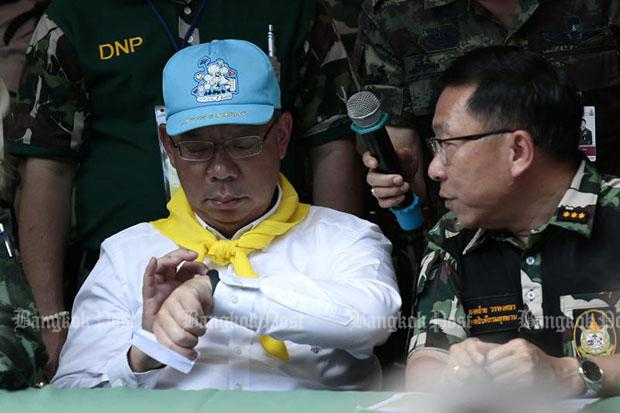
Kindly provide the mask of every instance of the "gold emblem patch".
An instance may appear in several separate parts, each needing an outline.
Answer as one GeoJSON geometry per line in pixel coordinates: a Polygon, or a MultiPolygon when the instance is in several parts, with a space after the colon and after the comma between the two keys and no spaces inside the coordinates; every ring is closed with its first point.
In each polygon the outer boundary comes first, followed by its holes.
{"type": "Polygon", "coordinates": [[[576,348],[577,356],[584,358],[594,356],[601,356],[614,355],[617,341],[616,333],[613,322],[606,312],[592,309],[582,312],[576,320],[573,332],[573,338],[576,348]]]}

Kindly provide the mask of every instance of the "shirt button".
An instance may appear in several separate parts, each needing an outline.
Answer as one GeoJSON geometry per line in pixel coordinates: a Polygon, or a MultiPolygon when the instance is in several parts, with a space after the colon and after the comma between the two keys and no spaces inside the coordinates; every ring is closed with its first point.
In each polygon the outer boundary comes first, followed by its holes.
{"type": "Polygon", "coordinates": [[[242,351],[240,347],[235,347],[233,348],[233,352],[236,356],[240,356],[242,353],[242,351]]]}
{"type": "Polygon", "coordinates": [[[529,301],[533,301],[536,297],[536,293],[532,290],[529,290],[526,295],[526,296],[529,301]]]}
{"type": "Polygon", "coordinates": [[[192,11],[190,7],[186,6],[184,9],[184,13],[187,15],[191,14],[192,11]]]}
{"type": "Polygon", "coordinates": [[[231,303],[233,304],[237,304],[239,302],[239,298],[235,295],[231,296],[231,303]]]}
{"type": "Polygon", "coordinates": [[[535,257],[531,256],[528,256],[526,259],[526,263],[529,265],[533,265],[535,262],[535,257]]]}
{"type": "Polygon", "coordinates": [[[236,383],[234,387],[235,390],[242,390],[242,385],[238,383],[236,383]]]}

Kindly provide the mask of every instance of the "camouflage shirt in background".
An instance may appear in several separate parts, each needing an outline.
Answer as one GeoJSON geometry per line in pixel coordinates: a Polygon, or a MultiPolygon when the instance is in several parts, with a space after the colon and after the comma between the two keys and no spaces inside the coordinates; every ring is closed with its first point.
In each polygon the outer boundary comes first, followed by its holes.
{"type": "Polygon", "coordinates": [[[3,209],[0,213],[0,221],[4,227],[4,237],[0,245],[0,389],[18,389],[32,386],[39,380],[42,369],[47,359],[47,354],[41,339],[38,312],[35,306],[31,291],[21,269],[17,250],[13,248],[14,242],[11,238],[11,223],[10,214],[3,209]],[[9,247],[14,257],[9,257],[8,252],[9,247]]]}
{"type": "Polygon", "coordinates": [[[364,0],[323,0],[327,8],[334,21],[334,24],[349,56],[352,57],[358,29],[358,25],[359,15],[361,11],[361,5],[364,0]]]}
{"type": "Polygon", "coordinates": [[[600,175],[592,165],[583,161],[553,216],[548,223],[531,231],[527,246],[508,231],[488,230],[463,230],[452,213],[445,215],[427,235],[427,246],[417,287],[418,317],[409,346],[409,354],[421,348],[448,350],[449,346],[471,336],[477,336],[484,340],[502,343],[517,337],[526,338],[552,356],[584,356],[615,353],[620,327],[620,268],[617,263],[620,246],[620,179],[600,175]]]}
{"type": "Polygon", "coordinates": [[[300,129],[309,140],[309,145],[316,146],[334,139],[349,138],[353,135],[349,128],[350,122],[346,112],[346,99],[357,91],[348,59],[347,50],[339,37],[333,20],[323,3],[319,1],[317,5],[317,14],[305,44],[306,54],[302,59],[304,63],[298,96],[294,103],[294,107],[290,109],[301,121],[294,118],[294,122],[300,122],[300,129]]]}
{"type": "Polygon", "coordinates": [[[366,0],[362,5],[354,65],[365,88],[377,94],[395,126],[415,127],[425,139],[431,136],[430,124],[438,91],[436,85],[438,78],[455,58],[474,48],[493,45],[508,45],[519,46],[544,55],[572,75],[584,95],[584,105],[596,106],[597,168],[603,173],[620,175],[620,143],[616,137],[620,128],[620,84],[617,80],[620,75],[619,42],[620,30],[620,6],[618,1],[596,0],[519,0],[510,29],[506,30],[490,12],[474,0],[366,0]]]}

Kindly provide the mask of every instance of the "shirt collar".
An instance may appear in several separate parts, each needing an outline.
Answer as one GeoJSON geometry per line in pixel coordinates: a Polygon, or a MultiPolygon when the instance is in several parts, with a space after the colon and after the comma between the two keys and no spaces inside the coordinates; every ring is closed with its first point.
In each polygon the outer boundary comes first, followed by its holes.
{"type": "MultiPolygon", "coordinates": [[[[261,216],[255,220],[247,224],[238,230],[236,232],[230,240],[236,240],[240,238],[243,234],[255,228],[259,224],[275,213],[281,201],[282,197],[282,191],[278,182],[276,189],[277,193],[276,201],[268,211],[261,216]]],[[[216,229],[211,226],[203,220],[195,212],[195,216],[200,224],[207,229],[213,233],[219,239],[228,239],[216,229]]]]}
{"type": "MultiPolygon", "coordinates": [[[[551,225],[575,232],[589,238],[591,235],[598,198],[600,192],[602,177],[589,162],[583,160],[580,165],[572,180],[570,185],[556,208],[556,212],[547,223],[531,231],[540,234],[546,228],[551,225]],[[569,220],[560,218],[566,212],[584,213],[585,217],[579,222],[573,219],[569,220]]],[[[487,239],[491,238],[500,241],[507,241],[519,247],[520,242],[514,235],[504,230],[489,230],[479,229],[475,234],[463,251],[464,255],[474,250],[487,239]]]]}

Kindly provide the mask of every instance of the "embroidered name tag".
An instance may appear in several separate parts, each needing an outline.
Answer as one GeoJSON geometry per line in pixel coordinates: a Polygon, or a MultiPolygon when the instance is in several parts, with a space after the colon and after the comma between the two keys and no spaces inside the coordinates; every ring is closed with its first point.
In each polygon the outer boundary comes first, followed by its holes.
{"type": "Polygon", "coordinates": [[[499,296],[478,297],[466,300],[465,304],[465,308],[469,323],[471,334],[476,335],[488,333],[505,331],[518,329],[519,325],[519,307],[516,295],[503,295],[499,296]]]}

